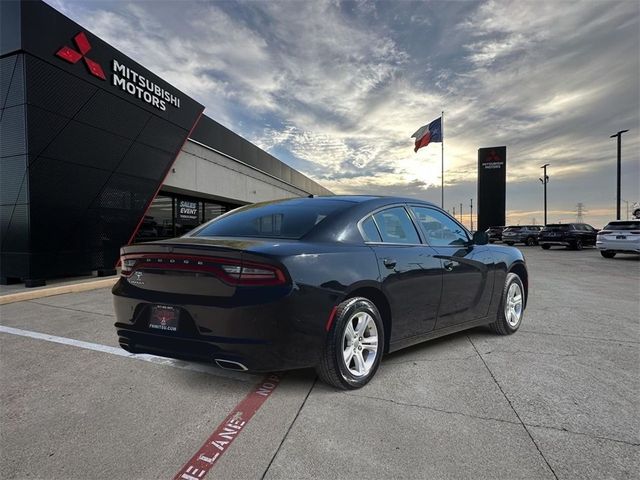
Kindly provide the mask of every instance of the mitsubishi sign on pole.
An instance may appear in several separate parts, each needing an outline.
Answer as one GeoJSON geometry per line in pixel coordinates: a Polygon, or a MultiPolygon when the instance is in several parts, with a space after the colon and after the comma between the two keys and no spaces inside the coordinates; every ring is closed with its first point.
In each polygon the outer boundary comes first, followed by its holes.
{"type": "Polygon", "coordinates": [[[506,221],[506,146],[480,148],[478,151],[478,191],[477,212],[478,230],[483,231],[492,226],[504,226],[506,221]]]}

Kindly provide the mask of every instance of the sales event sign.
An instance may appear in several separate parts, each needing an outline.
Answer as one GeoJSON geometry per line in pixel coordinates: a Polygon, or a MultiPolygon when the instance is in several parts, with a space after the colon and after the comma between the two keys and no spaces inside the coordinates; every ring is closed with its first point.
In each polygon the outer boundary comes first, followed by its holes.
{"type": "Polygon", "coordinates": [[[178,199],[177,212],[177,219],[182,220],[199,220],[199,213],[198,202],[196,201],[185,199],[178,199]]]}

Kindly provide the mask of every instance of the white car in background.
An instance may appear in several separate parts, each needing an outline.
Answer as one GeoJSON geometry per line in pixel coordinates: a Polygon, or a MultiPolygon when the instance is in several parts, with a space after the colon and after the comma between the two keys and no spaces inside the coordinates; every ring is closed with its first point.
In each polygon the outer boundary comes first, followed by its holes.
{"type": "Polygon", "coordinates": [[[601,230],[597,234],[596,246],[600,251],[601,255],[606,258],[613,258],[617,253],[640,254],[640,219],[632,220],[619,220],[610,222],[601,230]]]}

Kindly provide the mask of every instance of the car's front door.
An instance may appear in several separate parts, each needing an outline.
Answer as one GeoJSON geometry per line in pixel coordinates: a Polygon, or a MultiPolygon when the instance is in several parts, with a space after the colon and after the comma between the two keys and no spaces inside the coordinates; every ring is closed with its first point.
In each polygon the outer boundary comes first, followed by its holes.
{"type": "Polygon", "coordinates": [[[439,210],[421,206],[412,206],[411,210],[424,234],[426,241],[437,253],[443,264],[443,288],[436,329],[444,328],[487,316],[494,282],[493,257],[490,250],[486,245],[472,245],[465,229],[454,220],[439,210]]]}
{"type": "Polygon", "coordinates": [[[429,246],[422,244],[416,228],[404,206],[397,206],[375,212],[360,223],[360,227],[364,234],[368,243],[375,252],[378,260],[383,290],[389,300],[393,321],[390,342],[432,331],[435,326],[442,289],[442,264],[435,251],[429,246]]]}

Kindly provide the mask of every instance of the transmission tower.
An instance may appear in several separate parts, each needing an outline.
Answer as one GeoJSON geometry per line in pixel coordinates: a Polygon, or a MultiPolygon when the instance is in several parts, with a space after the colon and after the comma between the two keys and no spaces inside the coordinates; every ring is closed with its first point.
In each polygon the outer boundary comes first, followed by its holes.
{"type": "Polygon", "coordinates": [[[588,212],[585,206],[582,202],[579,202],[576,206],[575,210],[576,214],[576,222],[579,223],[584,223],[584,215],[588,212]]]}

